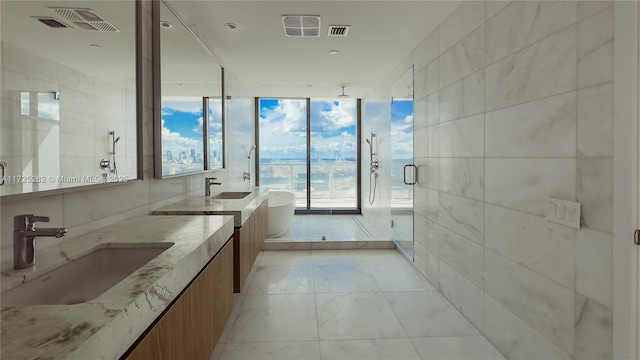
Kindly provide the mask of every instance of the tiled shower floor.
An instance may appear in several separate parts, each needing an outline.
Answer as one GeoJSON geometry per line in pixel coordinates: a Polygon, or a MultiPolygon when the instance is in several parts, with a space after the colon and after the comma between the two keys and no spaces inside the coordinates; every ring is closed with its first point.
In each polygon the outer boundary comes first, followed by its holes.
{"type": "Polygon", "coordinates": [[[324,235],[326,241],[382,240],[386,240],[383,235],[378,232],[364,217],[357,215],[296,215],[290,228],[286,233],[277,238],[268,238],[267,241],[321,241],[324,235]]]}
{"type": "Polygon", "coordinates": [[[433,359],[505,359],[492,344],[395,250],[305,250],[301,251],[263,251],[259,256],[242,293],[235,295],[235,307],[212,358],[216,360],[249,359],[433,359]]]}

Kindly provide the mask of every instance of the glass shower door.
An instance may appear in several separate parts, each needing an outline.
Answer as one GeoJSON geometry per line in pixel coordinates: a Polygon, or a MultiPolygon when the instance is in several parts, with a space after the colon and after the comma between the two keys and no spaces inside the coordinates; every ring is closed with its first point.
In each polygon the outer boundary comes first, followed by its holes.
{"type": "Polygon", "coordinates": [[[413,235],[414,225],[413,210],[414,206],[414,187],[416,175],[413,154],[414,133],[413,124],[413,65],[395,83],[392,88],[391,115],[391,230],[392,240],[398,248],[411,262],[414,258],[414,239],[413,235]]]}

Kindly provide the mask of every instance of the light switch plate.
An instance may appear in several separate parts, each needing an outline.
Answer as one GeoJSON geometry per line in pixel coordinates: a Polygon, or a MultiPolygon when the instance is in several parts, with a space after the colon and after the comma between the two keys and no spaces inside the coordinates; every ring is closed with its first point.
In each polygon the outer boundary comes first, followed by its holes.
{"type": "Polygon", "coordinates": [[[580,228],[581,207],[581,203],[552,198],[546,198],[546,210],[545,212],[547,221],[553,222],[578,229],[580,228]]]}

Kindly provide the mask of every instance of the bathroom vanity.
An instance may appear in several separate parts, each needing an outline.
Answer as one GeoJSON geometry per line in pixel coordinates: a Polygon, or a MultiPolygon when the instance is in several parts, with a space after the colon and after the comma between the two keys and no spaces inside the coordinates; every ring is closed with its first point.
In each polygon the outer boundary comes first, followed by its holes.
{"type": "Polygon", "coordinates": [[[16,300],[3,300],[1,312],[2,357],[10,359],[90,359],[98,357],[107,359],[172,358],[209,358],[232,310],[233,217],[229,216],[143,216],[126,220],[66,241],[38,252],[35,267],[14,272],[9,264],[3,264],[2,281],[2,293],[18,292],[16,300]],[[66,283],[88,281],[91,285],[78,286],[79,295],[71,299],[60,297],[43,297],[37,305],[19,305],[21,295],[29,297],[29,291],[42,291],[40,285],[33,290],[27,287],[34,282],[55,281],[57,271],[63,268],[74,277],[66,283]],[[93,293],[88,290],[103,282],[105,277],[128,267],[138,256],[121,256],[142,253],[151,254],[115,284],[93,293]],[[84,270],[80,263],[89,256],[93,266],[107,266],[107,272],[98,271],[94,274],[84,270]]]}
{"type": "Polygon", "coordinates": [[[244,285],[257,256],[261,250],[267,235],[268,225],[268,187],[250,187],[222,186],[217,188],[208,196],[199,196],[180,201],[154,211],[153,215],[234,215],[234,233],[233,237],[234,257],[234,292],[239,293],[244,285]]]}

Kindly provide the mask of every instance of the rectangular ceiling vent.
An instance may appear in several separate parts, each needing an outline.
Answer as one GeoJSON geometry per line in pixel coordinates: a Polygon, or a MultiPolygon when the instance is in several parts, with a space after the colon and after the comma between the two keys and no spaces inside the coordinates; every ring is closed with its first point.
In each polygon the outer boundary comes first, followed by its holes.
{"type": "Polygon", "coordinates": [[[103,18],[94,11],[90,9],[82,8],[50,8],[56,15],[63,19],[71,22],[81,29],[90,31],[111,32],[119,32],[120,30],[115,26],[103,18]]]}
{"type": "Polygon", "coordinates": [[[327,36],[334,37],[345,37],[349,34],[350,26],[348,25],[330,25],[328,28],[327,36]]]}
{"type": "Polygon", "coordinates": [[[59,29],[64,28],[68,28],[70,27],[66,25],[53,18],[37,17],[36,18],[37,20],[42,23],[50,27],[50,28],[59,29]]]}
{"type": "Polygon", "coordinates": [[[320,32],[321,20],[319,16],[309,15],[282,15],[282,21],[286,37],[320,37],[320,32]]]}

